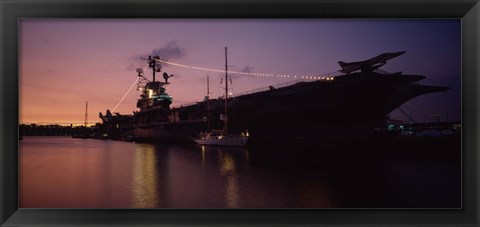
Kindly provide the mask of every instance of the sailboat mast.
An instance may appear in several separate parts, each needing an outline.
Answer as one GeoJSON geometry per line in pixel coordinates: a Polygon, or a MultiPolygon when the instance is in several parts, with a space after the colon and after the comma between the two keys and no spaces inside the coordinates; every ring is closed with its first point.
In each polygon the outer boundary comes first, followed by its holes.
{"type": "Polygon", "coordinates": [[[206,99],[207,103],[207,129],[210,130],[210,123],[209,118],[210,120],[210,114],[209,99],[210,92],[209,91],[209,77],[207,74],[207,101],[206,99]]]}
{"type": "Polygon", "coordinates": [[[224,132],[226,135],[228,131],[228,127],[227,125],[228,119],[227,115],[228,107],[228,70],[227,51],[227,47],[225,47],[225,105],[224,122],[224,132]]]}

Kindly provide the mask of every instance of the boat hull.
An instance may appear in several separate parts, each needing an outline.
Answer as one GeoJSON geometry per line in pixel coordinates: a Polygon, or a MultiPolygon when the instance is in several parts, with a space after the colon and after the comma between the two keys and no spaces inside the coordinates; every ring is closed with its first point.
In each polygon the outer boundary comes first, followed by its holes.
{"type": "Polygon", "coordinates": [[[199,145],[216,146],[230,146],[241,147],[246,146],[246,145],[248,141],[248,137],[238,136],[234,136],[236,137],[225,137],[221,139],[193,139],[194,142],[199,145]]]}
{"type": "Polygon", "coordinates": [[[157,124],[149,124],[135,127],[133,130],[133,140],[140,141],[153,142],[170,141],[174,141],[183,142],[190,141],[190,138],[194,137],[199,132],[204,130],[207,126],[206,120],[197,120],[177,122],[169,122],[157,124]]]}
{"type": "MultiPolygon", "coordinates": [[[[287,139],[357,139],[368,138],[375,132],[375,128],[384,126],[390,112],[409,100],[424,94],[443,91],[449,89],[445,87],[423,86],[416,82],[426,77],[416,75],[384,74],[369,72],[338,76],[334,80],[324,81],[301,82],[288,86],[269,89],[238,96],[228,99],[228,120],[229,132],[236,133],[248,130],[251,138],[256,140],[287,139]]],[[[224,98],[209,100],[208,107],[206,101],[191,105],[176,108],[141,111],[133,116],[134,127],[133,133],[136,138],[147,138],[153,140],[185,140],[195,137],[199,132],[207,130],[207,118],[211,128],[223,128],[221,117],[224,111],[224,98]]]]}

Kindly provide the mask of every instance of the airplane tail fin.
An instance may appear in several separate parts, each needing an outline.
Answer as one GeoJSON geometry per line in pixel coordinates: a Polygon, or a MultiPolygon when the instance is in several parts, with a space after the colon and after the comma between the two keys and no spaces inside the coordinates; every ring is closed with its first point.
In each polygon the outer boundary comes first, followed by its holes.
{"type": "Polygon", "coordinates": [[[346,63],[342,61],[338,61],[338,63],[342,68],[346,63]]]}

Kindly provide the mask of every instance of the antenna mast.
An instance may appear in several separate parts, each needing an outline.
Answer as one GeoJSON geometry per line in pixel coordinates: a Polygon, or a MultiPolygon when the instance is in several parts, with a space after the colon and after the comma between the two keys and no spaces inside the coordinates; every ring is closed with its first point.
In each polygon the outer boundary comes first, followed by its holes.
{"type": "Polygon", "coordinates": [[[153,74],[153,82],[157,81],[156,80],[156,72],[160,72],[161,68],[161,65],[159,65],[157,66],[156,62],[160,59],[158,55],[155,55],[152,59],[152,56],[148,56],[148,59],[146,58],[142,58],[140,59],[147,60],[148,60],[148,65],[152,70],[153,74]]]}
{"type": "Polygon", "coordinates": [[[86,101],[86,105],[85,116],[85,120],[84,125],[86,129],[88,122],[88,101],[86,101]]]}

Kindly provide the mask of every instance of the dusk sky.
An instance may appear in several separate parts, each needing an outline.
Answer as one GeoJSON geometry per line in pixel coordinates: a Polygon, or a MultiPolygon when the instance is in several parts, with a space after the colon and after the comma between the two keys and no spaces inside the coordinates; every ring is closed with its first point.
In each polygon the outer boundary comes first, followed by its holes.
{"type": "MultiPolygon", "coordinates": [[[[419,96],[400,107],[418,122],[431,121],[434,112],[438,113],[442,121],[460,121],[461,106],[461,21],[457,19],[400,20],[396,19],[365,19],[361,20],[331,19],[249,19],[94,19],[21,19],[20,24],[19,57],[20,103],[20,123],[58,124],[84,124],[85,102],[88,101],[88,120],[90,124],[101,121],[97,114],[114,108],[137,78],[136,68],[144,68],[147,63],[140,58],[157,54],[163,59],[180,64],[224,70],[224,46],[228,47],[229,70],[297,76],[310,76],[339,71],[338,61],[348,62],[365,60],[385,52],[407,51],[403,55],[390,60],[381,69],[391,72],[400,72],[427,76],[420,84],[452,87],[449,91],[419,96]]],[[[220,97],[223,91],[220,82],[223,73],[202,71],[164,64],[162,70],[175,76],[169,79],[167,91],[174,99],[172,106],[178,106],[202,100],[206,93],[206,78],[209,74],[212,97],[220,97]]],[[[295,80],[293,77],[285,78],[239,75],[233,75],[232,94],[295,80]]],[[[141,93],[134,87],[114,112],[129,114],[136,110],[136,101],[141,93]]],[[[392,118],[407,121],[407,117],[398,111],[393,111],[392,118]]],[[[149,72],[146,78],[152,78],[149,72]]]]}

